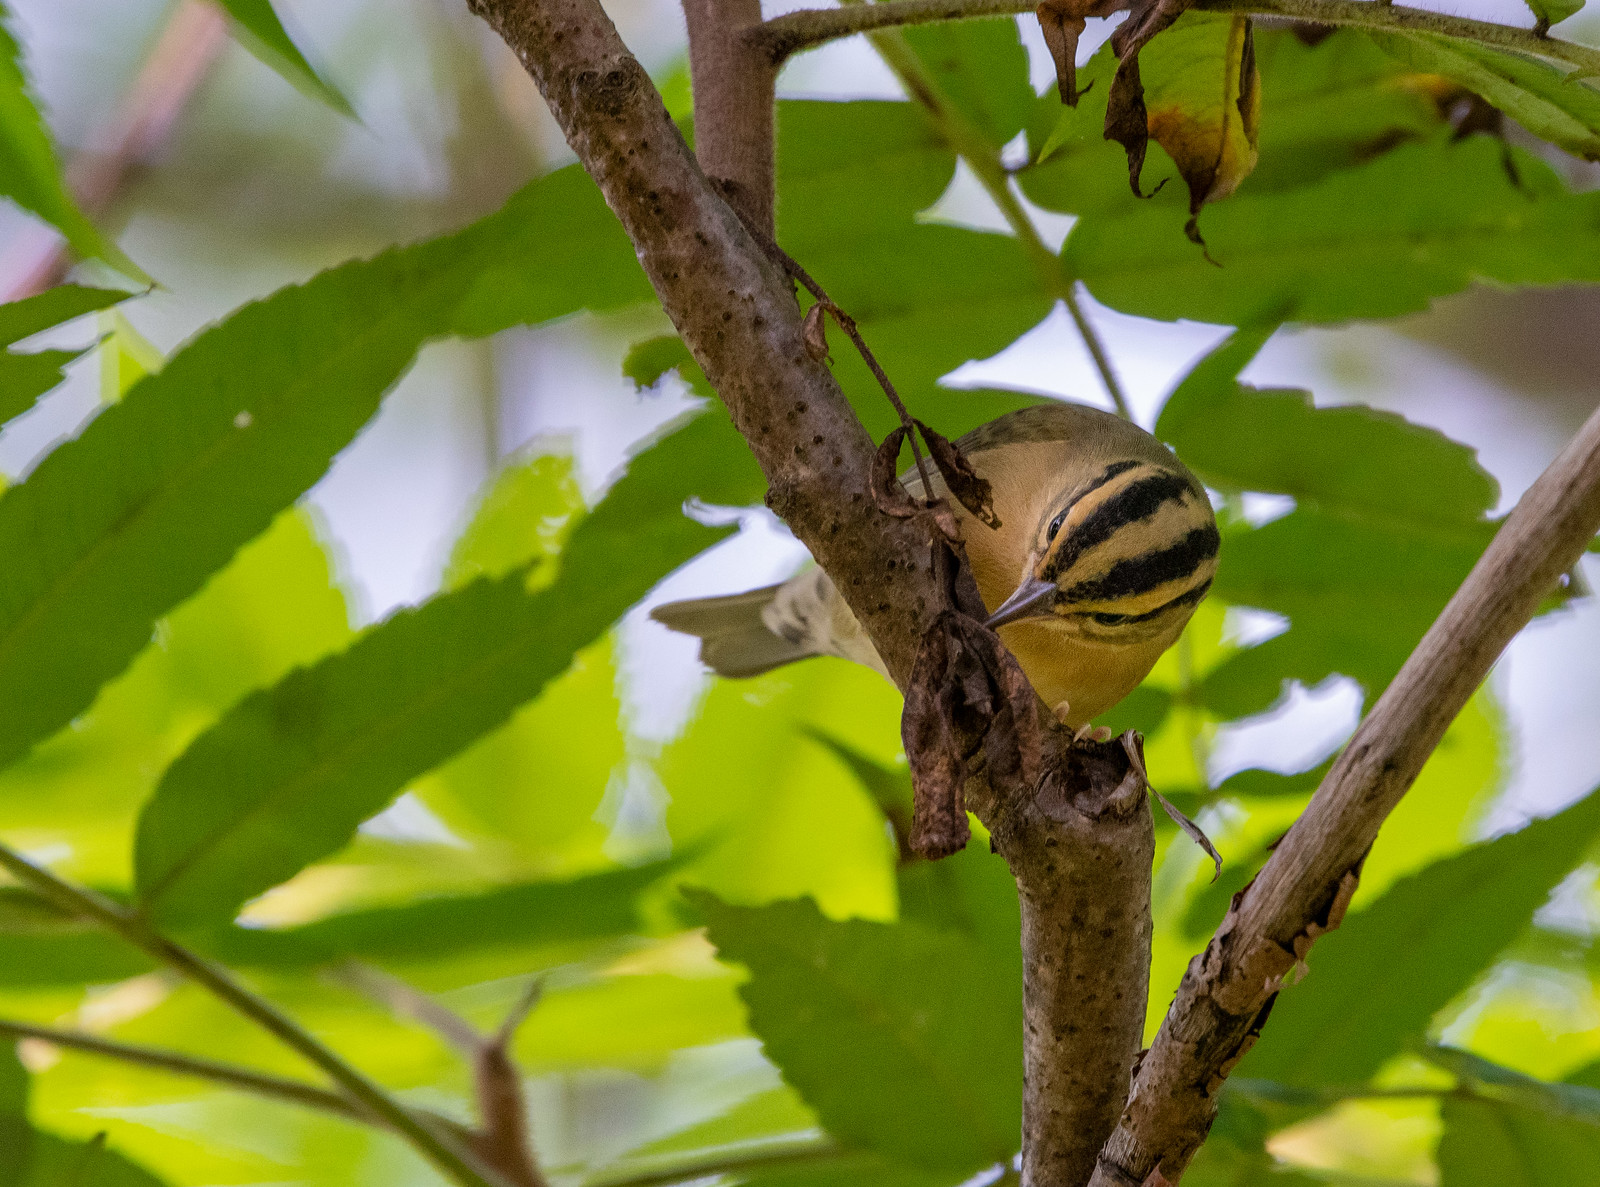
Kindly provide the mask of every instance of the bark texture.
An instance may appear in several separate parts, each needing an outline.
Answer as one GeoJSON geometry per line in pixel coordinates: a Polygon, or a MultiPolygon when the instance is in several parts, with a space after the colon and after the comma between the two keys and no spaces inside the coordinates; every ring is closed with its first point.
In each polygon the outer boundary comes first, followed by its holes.
{"type": "Polygon", "coordinates": [[[740,202],[745,215],[769,236],[773,236],[775,221],[775,84],[778,68],[773,58],[749,42],[762,23],[760,0],[683,0],[689,39],[697,155],[703,171],[740,202]]]}
{"type": "MultiPolygon", "coordinates": [[[[709,171],[739,172],[753,138],[749,121],[696,122],[698,162],[670,120],[649,79],[625,48],[596,0],[469,0],[469,5],[505,39],[533,76],[570,144],[627,231],[665,309],[750,445],[770,484],[767,500],[834,579],[902,689],[906,688],[926,634],[948,602],[948,581],[935,576],[927,517],[897,518],[879,511],[870,496],[873,446],[828,369],[807,351],[801,315],[788,282],[705,175],[709,171]],[[745,138],[743,149],[714,143],[723,135],[745,138]]],[[[1149,882],[1152,826],[1143,787],[1119,745],[1076,747],[1036,701],[1045,738],[1041,795],[997,794],[981,774],[969,784],[968,801],[988,826],[1022,887],[1027,911],[1030,1009],[1028,1104],[1029,1183],[1036,1187],[1083,1187],[1096,1153],[1116,1122],[1143,1024],[1149,949],[1149,882]]],[[[721,74],[705,74],[720,50],[695,50],[697,104],[722,112],[721,74]]],[[[690,29],[726,33],[712,18],[731,9],[711,0],[690,0],[690,29]]]]}
{"type": "Polygon", "coordinates": [[[1253,884],[1239,895],[1207,949],[1192,961],[1153,1046],[1139,1068],[1125,1111],[1100,1160],[1091,1187],[1142,1185],[1158,1168],[1167,1181],[1175,1182],[1208,1134],[1224,1079],[1255,1041],[1283,979],[1322,933],[1337,927],[1357,885],[1361,863],[1384,820],[1412,783],[1446,730],[1508,644],[1600,529],[1600,414],[1598,410],[1517,505],[1473,570],[1375,706],[1253,884]]]}

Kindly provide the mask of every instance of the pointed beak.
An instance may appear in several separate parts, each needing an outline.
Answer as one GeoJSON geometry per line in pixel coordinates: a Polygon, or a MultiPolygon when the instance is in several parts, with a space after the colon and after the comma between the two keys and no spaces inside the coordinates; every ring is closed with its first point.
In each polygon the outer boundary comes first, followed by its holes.
{"type": "Polygon", "coordinates": [[[1030,575],[1018,587],[986,621],[985,626],[991,629],[1026,618],[1049,616],[1057,590],[1055,583],[1036,578],[1030,575]]]}

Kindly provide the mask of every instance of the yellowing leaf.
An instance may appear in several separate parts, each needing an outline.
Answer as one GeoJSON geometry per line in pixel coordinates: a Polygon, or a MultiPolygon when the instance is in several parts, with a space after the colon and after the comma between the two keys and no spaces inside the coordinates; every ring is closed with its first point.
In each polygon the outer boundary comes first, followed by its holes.
{"type": "Polygon", "coordinates": [[[1205,203],[1229,196],[1256,165],[1260,106],[1260,87],[1254,52],[1252,26],[1249,17],[1189,12],[1143,48],[1141,63],[1149,135],[1173,158],[1190,190],[1189,236],[1198,242],[1195,217],[1205,203]]]}

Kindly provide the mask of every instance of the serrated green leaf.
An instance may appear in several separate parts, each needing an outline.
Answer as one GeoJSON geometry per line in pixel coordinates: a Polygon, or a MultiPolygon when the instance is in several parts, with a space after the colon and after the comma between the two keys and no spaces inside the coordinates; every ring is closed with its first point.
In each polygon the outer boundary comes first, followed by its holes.
{"type": "MultiPolygon", "coordinates": [[[[87,313],[113,305],[129,297],[128,293],[63,285],[21,300],[0,305],[0,346],[8,347],[29,336],[87,313]]],[[[83,355],[91,346],[78,350],[48,350],[31,353],[16,353],[8,349],[0,354],[0,424],[28,410],[36,399],[63,381],[63,366],[83,355]]]]}
{"type": "Polygon", "coordinates": [[[1516,937],[1600,833],[1600,795],[1591,795],[1561,813],[1438,862],[1396,884],[1372,906],[1347,918],[1339,929],[1319,941],[1310,958],[1310,976],[1279,995],[1268,1028],[1240,1069],[1243,1075],[1297,1085],[1361,1083],[1426,1029],[1433,1016],[1470,985],[1516,937]]]}
{"type": "Polygon", "coordinates": [[[501,723],[567,668],[577,650],[590,643],[665,575],[724,534],[683,517],[680,506],[692,494],[733,505],[755,500],[765,486],[742,440],[720,413],[698,416],[635,458],[627,474],[575,530],[554,583],[530,594],[521,573],[477,581],[391,618],[344,652],[245,700],[193,744],[168,771],[140,818],[135,849],[136,886],[142,908],[168,922],[226,919],[246,900],[347,844],[359,823],[385,806],[409,782],[501,723]]]}
{"type": "Polygon", "coordinates": [[[311,64],[287,33],[270,0],[216,0],[232,19],[235,36],[259,59],[303,93],[327,105],[341,114],[355,119],[355,112],[348,99],[311,64]]]}
{"type": "MultiPolygon", "coordinates": [[[[1048,314],[1054,299],[1016,238],[917,221],[917,215],[935,204],[953,177],[956,159],[915,104],[891,102],[788,102],[779,104],[779,238],[784,247],[860,325],[862,335],[915,414],[952,439],[980,423],[1038,399],[1021,395],[939,389],[936,381],[968,360],[995,355],[1048,314]]],[[[879,438],[898,422],[891,406],[855,350],[833,350],[834,372],[869,431],[879,438]]]]}
{"type": "Polygon", "coordinates": [[[1460,84],[1514,119],[1534,134],[1586,160],[1600,160],[1600,91],[1546,62],[1442,35],[1419,32],[1372,31],[1367,35],[1382,49],[1414,70],[1435,73],[1460,84]]]}
{"type": "Polygon", "coordinates": [[[944,99],[963,115],[988,142],[998,148],[1010,142],[1024,126],[1036,98],[1029,80],[1028,58],[1015,21],[989,20],[915,25],[903,29],[903,36],[924,64],[944,99]]]}
{"type": "Polygon", "coordinates": [[[1568,194],[1548,167],[1527,154],[1480,136],[1453,143],[1440,140],[1401,146],[1357,168],[1337,172],[1312,185],[1272,194],[1243,193],[1207,212],[1205,235],[1214,264],[1182,236],[1157,201],[1116,216],[1085,216],[1076,224],[1064,247],[1064,264],[1104,304],[1131,314],[1167,320],[1185,318],[1238,326],[1278,320],[1324,322],[1393,316],[1425,308],[1432,298],[1459,291],[1480,278],[1514,286],[1600,280],[1600,193],[1568,194]],[[1506,167],[1509,152],[1516,179],[1506,167]]]}
{"type": "Polygon", "coordinates": [[[1433,429],[1409,422],[1397,414],[1356,405],[1318,409],[1307,391],[1251,388],[1236,379],[1273,333],[1274,327],[1240,330],[1195,366],[1176,388],[1161,411],[1155,430],[1211,486],[1228,492],[1251,491],[1287,494],[1326,510],[1368,518],[1451,525],[1479,524],[1498,499],[1498,484],[1477,462],[1475,451],[1433,429]]]}
{"type": "Polygon", "coordinates": [[[12,20],[9,7],[0,3],[0,194],[57,228],[79,256],[98,258],[129,278],[142,282],[149,279],[114,243],[101,234],[79,208],[67,188],[53,143],[33,98],[22,65],[20,47],[11,30],[12,20]]]}
{"type": "Polygon", "coordinates": [[[709,922],[709,934],[724,959],[747,965],[752,975],[739,992],[750,1009],[750,1024],[791,1085],[798,1089],[831,1134],[847,1145],[907,1166],[965,1175],[1013,1157],[1020,1133],[1021,985],[996,976],[984,951],[954,931],[935,932],[917,924],[826,920],[809,900],[780,902],[757,908],[734,907],[701,890],[690,895],[709,922]]]}
{"type": "Polygon", "coordinates": [[[1441,1107],[1442,1132],[1438,1149],[1439,1187],[1595,1187],[1600,1184],[1600,1127],[1516,1103],[1447,1097],[1441,1107]]]}
{"type": "Polygon", "coordinates": [[[499,212],[455,235],[341,266],[244,308],[200,335],[39,465],[28,480],[0,494],[0,553],[12,559],[0,572],[0,698],[9,708],[0,721],[0,768],[85,710],[99,685],[117,673],[149,639],[155,620],[191,594],[242,545],[320,478],[334,456],[353,438],[426,340],[448,334],[481,335],[521,322],[535,323],[585,307],[615,307],[650,295],[625,237],[586,177],[574,166],[534,182],[499,212]]]}

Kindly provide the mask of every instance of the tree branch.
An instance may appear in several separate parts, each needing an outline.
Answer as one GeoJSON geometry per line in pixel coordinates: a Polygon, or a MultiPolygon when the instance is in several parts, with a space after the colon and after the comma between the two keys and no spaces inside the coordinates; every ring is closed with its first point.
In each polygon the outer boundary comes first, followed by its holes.
{"type": "Polygon", "coordinates": [[[779,65],[749,41],[749,34],[762,24],[760,0],[682,0],[688,35],[694,107],[696,154],[706,176],[731,185],[744,214],[769,237],[775,235],[775,150],[774,133],[775,83],[779,65]]]}
{"type": "MultiPolygon", "coordinates": [[[[1322,24],[1442,34],[1565,63],[1586,71],[1600,73],[1600,50],[1540,34],[1533,29],[1510,26],[1370,0],[1195,0],[1194,10],[1269,15],[1322,24]]],[[[839,38],[902,25],[994,17],[1034,12],[1033,0],[883,0],[877,3],[822,10],[801,9],[770,20],[748,35],[773,61],[781,63],[789,56],[839,38]]]]}
{"type": "Polygon", "coordinates": [[[235,980],[229,972],[157,933],[140,915],[92,891],[67,882],[4,846],[0,846],[0,868],[76,917],[93,921],[207,990],[248,1019],[256,1023],[322,1071],[362,1109],[404,1139],[443,1174],[464,1187],[505,1187],[498,1176],[486,1177],[457,1146],[455,1135],[435,1130],[282,1011],[235,980]]]}
{"type": "Polygon", "coordinates": [[[1571,442],[1523,496],[1472,571],[1364,721],[1257,878],[1236,900],[1205,952],[1193,959],[1153,1046],[1141,1065],[1120,1124],[1102,1154],[1090,1187],[1117,1187],[1143,1183],[1157,1168],[1174,1183],[1207,1135],[1224,1080],[1260,1032],[1283,978],[1306,954],[1316,937],[1338,926],[1355,887],[1361,864],[1382,823],[1410,786],[1446,730],[1508,644],[1600,530],[1600,414],[1598,408],[1571,442]]]}

